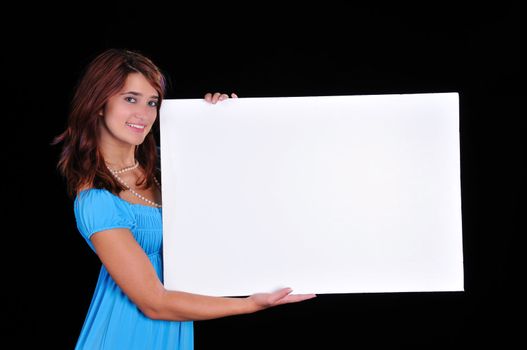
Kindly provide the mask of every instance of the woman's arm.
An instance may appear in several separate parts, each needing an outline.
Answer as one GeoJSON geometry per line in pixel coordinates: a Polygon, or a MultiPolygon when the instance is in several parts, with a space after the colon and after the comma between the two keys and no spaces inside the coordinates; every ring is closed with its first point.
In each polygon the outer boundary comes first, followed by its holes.
{"type": "Polygon", "coordinates": [[[177,321],[213,319],[233,315],[251,313],[281,304],[297,302],[312,298],[314,294],[300,295],[291,295],[291,289],[285,288],[273,293],[258,293],[246,298],[237,298],[215,297],[194,294],[183,292],[166,290],[157,275],[155,270],[147,256],[128,229],[112,229],[96,233],[90,238],[100,259],[116,283],[148,318],[177,321]]]}

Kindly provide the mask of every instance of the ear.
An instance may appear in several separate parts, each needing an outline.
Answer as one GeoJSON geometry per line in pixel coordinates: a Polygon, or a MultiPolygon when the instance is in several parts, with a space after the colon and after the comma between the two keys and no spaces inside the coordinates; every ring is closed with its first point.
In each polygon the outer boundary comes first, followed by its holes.
{"type": "Polygon", "coordinates": [[[99,116],[103,116],[104,114],[103,115],[103,110],[101,110],[103,109],[99,110],[98,114],[99,116]]]}

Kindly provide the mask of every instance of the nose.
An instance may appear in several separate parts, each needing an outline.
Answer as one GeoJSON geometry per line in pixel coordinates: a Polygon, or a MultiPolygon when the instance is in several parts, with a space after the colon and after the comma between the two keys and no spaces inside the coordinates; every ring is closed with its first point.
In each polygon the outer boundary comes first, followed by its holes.
{"type": "Polygon", "coordinates": [[[135,110],[134,113],[136,117],[142,120],[148,119],[156,115],[157,111],[153,108],[149,106],[137,105],[135,110]]]}

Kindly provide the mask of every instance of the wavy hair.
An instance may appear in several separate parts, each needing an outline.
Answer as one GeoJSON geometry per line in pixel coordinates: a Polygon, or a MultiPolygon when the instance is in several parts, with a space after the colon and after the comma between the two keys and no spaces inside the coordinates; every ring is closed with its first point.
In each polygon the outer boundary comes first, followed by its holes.
{"type": "MultiPolygon", "coordinates": [[[[110,98],[122,89],[129,74],[138,72],[144,76],[159,94],[159,102],[157,108],[157,117],[166,88],[166,80],[160,70],[151,60],[140,53],[121,49],[110,49],[98,55],[86,68],[76,87],[71,103],[66,130],[55,138],[51,144],[64,143],[57,166],[61,174],[66,178],[68,193],[72,197],[83,187],[105,188],[116,195],[125,189],[111,174],[107,168],[99,147],[99,128],[102,121],[99,114],[110,98]]],[[[158,150],[154,136],[151,131],[145,138],[144,142],[136,147],[135,156],[145,172],[144,178],[138,180],[137,185],[146,188],[154,185],[154,176],[159,176],[158,157],[158,150]]],[[[159,125],[159,117],[156,121],[152,129],[158,131],[159,125]]]]}

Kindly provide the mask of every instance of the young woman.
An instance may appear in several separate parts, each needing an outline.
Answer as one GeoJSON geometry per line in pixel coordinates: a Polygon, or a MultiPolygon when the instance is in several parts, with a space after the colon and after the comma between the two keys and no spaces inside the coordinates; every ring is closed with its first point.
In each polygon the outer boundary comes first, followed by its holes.
{"type": "MultiPolygon", "coordinates": [[[[162,283],[162,239],[161,198],[156,141],[152,132],[157,126],[158,115],[164,94],[165,80],[160,71],[150,59],[136,52],[112,49],[102,53],[89,64],[76,89],[72,102],[67,129],[54,141],[64,143],[58,166],[67,181],[69,193],[75,198],[74,209],[78,230],[103,263],[90,307],[77,343],[76,349],[193,349],[193,320],[203,320],[254,312],[278,305],[306,300],[316,295],[293,295],[288,287],[272,293],[258,293],[245,298],[214,297],[166,290],[162,283]]],[[[207,102],[214,103],[230,97],[224,93],[209,94],[204,97],[207,102]]]]}

